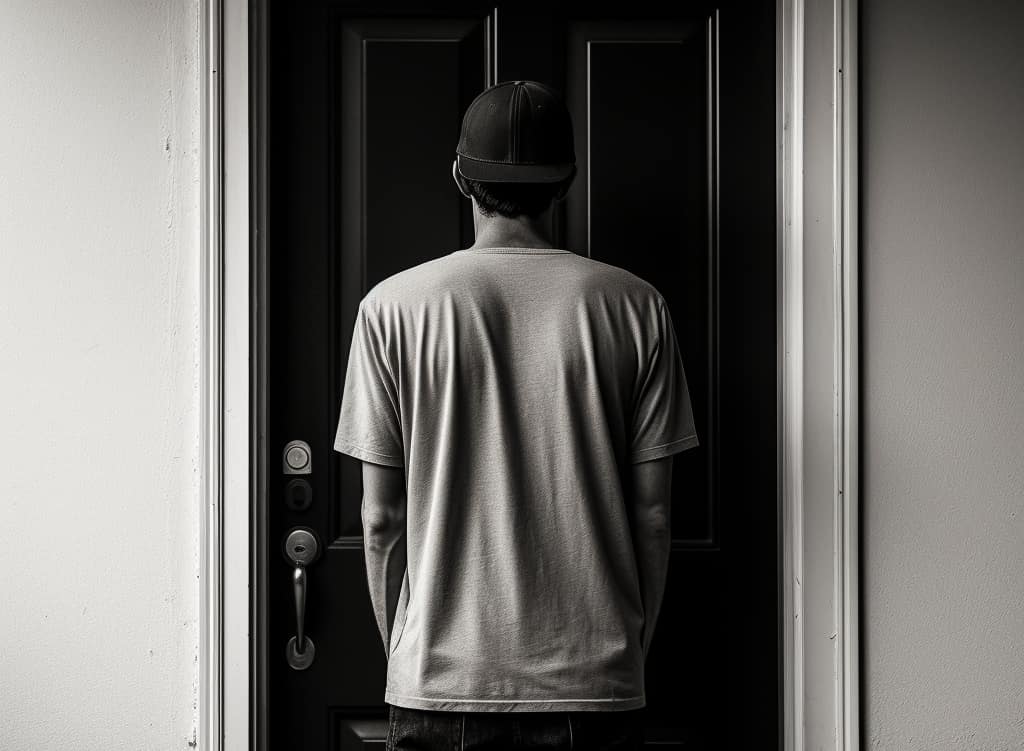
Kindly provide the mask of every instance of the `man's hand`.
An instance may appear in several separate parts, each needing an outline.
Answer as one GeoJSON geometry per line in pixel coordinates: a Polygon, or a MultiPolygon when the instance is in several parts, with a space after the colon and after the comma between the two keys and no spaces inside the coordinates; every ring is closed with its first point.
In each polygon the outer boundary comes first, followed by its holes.
{"type": "Polygon", "coordinates": [[[406,536],[406,515],[407,501],[404,468],[381,465],[363,461],[362,466],[363,493],[361,508],[366,566],[370,594],[375,616],[384,645],[386,657],[390,655],[390,640],[407,563],[406,536]]]}

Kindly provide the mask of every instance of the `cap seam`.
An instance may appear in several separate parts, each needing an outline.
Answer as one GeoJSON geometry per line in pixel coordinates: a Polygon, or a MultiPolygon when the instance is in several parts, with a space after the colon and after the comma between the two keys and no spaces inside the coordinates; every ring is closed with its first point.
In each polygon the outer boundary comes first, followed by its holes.
{"type": "Polygon", "coordinates": [[[519,123],[518,118],[521,102],[521,87],[516,84],[513,88],[509,119],[509,152],[512,162],[518,162],[519,123]]]}

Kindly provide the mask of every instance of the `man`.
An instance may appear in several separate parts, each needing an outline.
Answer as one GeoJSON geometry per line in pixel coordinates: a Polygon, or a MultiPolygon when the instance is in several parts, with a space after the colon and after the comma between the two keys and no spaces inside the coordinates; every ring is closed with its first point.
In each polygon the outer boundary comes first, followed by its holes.
{"type": "Polygon", "coordinates": [[[387,751],[400,748],[638,748],[643,739],[644,663],[661,603],[669,555],[672,455],[698,444],[684,372],[667,306],[655,287],[625,270],[553,246],[547,227],[552,203],[565,195],[576,173],[570,116],[557,94],[537,82],[517,81],[495,85],[473,100],[465,115],[452,173],[459,190],[474,203],[475,243],[397,274],[374,286],[359,303],[334,448],[363,461],[362,517],[371,597],[388,660],[385,702],[389,704],[387,751]]]}

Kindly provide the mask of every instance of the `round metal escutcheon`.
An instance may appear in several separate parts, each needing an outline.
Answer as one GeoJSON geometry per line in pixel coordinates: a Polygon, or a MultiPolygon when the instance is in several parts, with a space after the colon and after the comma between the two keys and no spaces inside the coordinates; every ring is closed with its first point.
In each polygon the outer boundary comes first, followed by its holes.
{"type": "Polygon", "coordinates": [[[289,640],[286,649],[286,658],[289,665],[292,669],[299,671],[307,669],[313,662],[315,658],[315,646],[311,638],[307,636],[305,638],[305,647],[302,653],[298,652],[297,637],[293,636],[289,640]]]}
{"type": "Polygon", "coordinates": [[[318,552],[318,542],[311,530],[304,528],[295,528],[288,535],[285,541],[285,555],[294,565],[308,565],[316,559],[318,552]]]}

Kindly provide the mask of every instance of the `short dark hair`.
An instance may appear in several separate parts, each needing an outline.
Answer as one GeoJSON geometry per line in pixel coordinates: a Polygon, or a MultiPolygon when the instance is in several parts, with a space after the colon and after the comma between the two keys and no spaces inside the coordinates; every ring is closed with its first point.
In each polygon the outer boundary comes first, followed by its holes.
{"type": "Polygon", "coordinates": [[[521,215],[534,217],[542,213],[555,199],[563,194],[572,178],[553,183],[486,183],[469,179],[459,174],[458,178],[464,191],[475,199],[482,213],[486,216],[497,214],[511,218],[521,215]]]}

